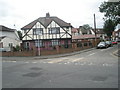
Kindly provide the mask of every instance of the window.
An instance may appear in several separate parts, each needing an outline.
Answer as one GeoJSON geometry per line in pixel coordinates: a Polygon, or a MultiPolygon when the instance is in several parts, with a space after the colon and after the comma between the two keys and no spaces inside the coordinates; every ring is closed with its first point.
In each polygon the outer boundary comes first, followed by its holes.
{"type": "Polygon", "coordinates": [[[36,40],[35,42],[35,46],[38,47],[42,47],[43,45],[43,44],[42,40],[36,40]]]}
{"type": "Polygon", "coordinates": [[[87,46],[87,43],[85,41],[84,46],[87,46]]]}
{"type": "Polygon", "coordinates": [[[9,43],[9,47],[12,48],[13,47],[13,43],[9,43]]]}
{"type": "Polygon", "coordinates": [[[35,28],[37,29],[33,29],[33,35],[43,35],[43,28],[35,28]]]}
{"type": "Polygon", "coordinates": [[[52,46],[54,46],[59,45],[59,41],[57,40],[51,40],[52,44],[52,46]]]}
{"type": "Polygon", "coordinates": [[[49,28],[49,34],[60,34],[60,28],[58,27],[54,27],[56,28],[49,28]]]}
{"type": "Polygon", "coordinates": [[[29,50],[29,42],[24,42],[24,48],[27,50],[29,50]]]}

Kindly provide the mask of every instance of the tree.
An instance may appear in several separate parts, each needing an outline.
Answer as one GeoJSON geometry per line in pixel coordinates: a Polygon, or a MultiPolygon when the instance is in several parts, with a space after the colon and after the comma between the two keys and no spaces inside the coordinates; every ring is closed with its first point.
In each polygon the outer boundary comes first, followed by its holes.
{"type": "Polygon", "coordinates": [[[84,24],[82,27],[86,30],[90,30],[92,28],[88,25],[90,24],[84,24]]]}
{"type": "Polygon", "coordinates": [[[22,39],[22,35],[21,31],[17,31],[18,35],[20,39],[21,41],[22,39]]]}
{"type": "Polygon", "coordinates": [[[104,20],[107,21],[105,20],[111,19],[115,24],[116,26],[119,22],[120,24],[120,3],[118,2],[104,2],[100,5],[99,10],[102,14],[103,12],[105,17],[104,20]]]}
{"type": "Polygon", "coordinates": [[[109,38],[111,38],[112,32],[114,31],[115,27],[115,22],[114,22],[110,19],[109,19],[105,21],[104,24],[103,29],[105,33],[106,33],[109,38]]]}

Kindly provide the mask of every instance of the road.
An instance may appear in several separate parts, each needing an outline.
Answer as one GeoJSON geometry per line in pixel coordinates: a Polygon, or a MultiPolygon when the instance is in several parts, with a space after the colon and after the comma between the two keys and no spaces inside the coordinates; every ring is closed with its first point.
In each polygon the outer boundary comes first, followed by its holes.
{"type": "Polygon", "coordinates": [[[27,58],[19,58],[19,56],[17,61],[13,60],[11,60],[11,58],[4,57],[2,61],[2,87],[5,88],[118,88],[118,57],[112,54],[118,49],[116,44],[115,46],[107,48],[108,49],[94,49],[90,51],[70,56],[57,58],[43,59],[36,59],[38,60],[29,57],[27,58]]]}

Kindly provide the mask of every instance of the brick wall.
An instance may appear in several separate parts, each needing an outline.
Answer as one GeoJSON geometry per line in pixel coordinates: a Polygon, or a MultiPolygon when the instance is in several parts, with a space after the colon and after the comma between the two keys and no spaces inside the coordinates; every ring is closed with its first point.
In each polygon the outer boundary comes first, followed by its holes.
{"type": "MultiPolygon", "coordinates": [[[[42,50],[40,51],[40,55],[43,55],[41,56],[46,55],[50,55],[61,54],[73,52],[82,50],[90,48],[95,47],[95,40],[92,40],[91,43],[91,45],[89,45],[90,41],[85,41],[73,43],[66,48],[65,46],[56,46],[55,49],[49,50],[42,50]]],[[[37,56],[38,54],[38,49],[37,48],[33,48],[33,50],[27,51],[12,52],[4,52],[3,51],[2,56],[37,56]]],[[[100,40],[98,39],[96,40],[97,44],[100,40]]]]}
{"type": "Polygon", "coordinates": [[[35,51],[21,51],[17,52],[2,52],[2,56],[36,56],[37,55],[35,51]]]}

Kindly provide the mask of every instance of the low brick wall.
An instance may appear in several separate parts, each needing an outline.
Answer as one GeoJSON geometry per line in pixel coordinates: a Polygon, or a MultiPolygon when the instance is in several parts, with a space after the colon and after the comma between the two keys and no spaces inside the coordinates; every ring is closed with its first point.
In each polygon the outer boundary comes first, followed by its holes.
{"type": "Polygon", "coordinates": [[[54,49],[56,50],[47,50],[41,51],[41,55],[43,56],[44,55],[53,55],[60,54],[69,53],[82,50],[92,48],[89,46],[85,46],[83,47],[79,48],[81,47],[71,48],[59,48],[59,50],[54,49]]]}
{"type": "MultiPolygon", "coordinates": [[[[40,55],[43,55],[41,56],[46,55],[51,55],[60,54],[69,53],[82,50],[94,47],[95,45],[94,46],[95,42],[94,40],[91,44],[92,45],[89,45],[89,41],[85,42],[83,42],[73,43],[66,48],[65,46],[56,46],[55,49],[51,50],[42,50],[40,51],[40,55]]],[[[4,52],[3,51],[2,56],[37,56],[38,54],[38,49],[37,48],[33,48],[35,49],[30,51],[26,51],[12,52],[4,52]]]]}

